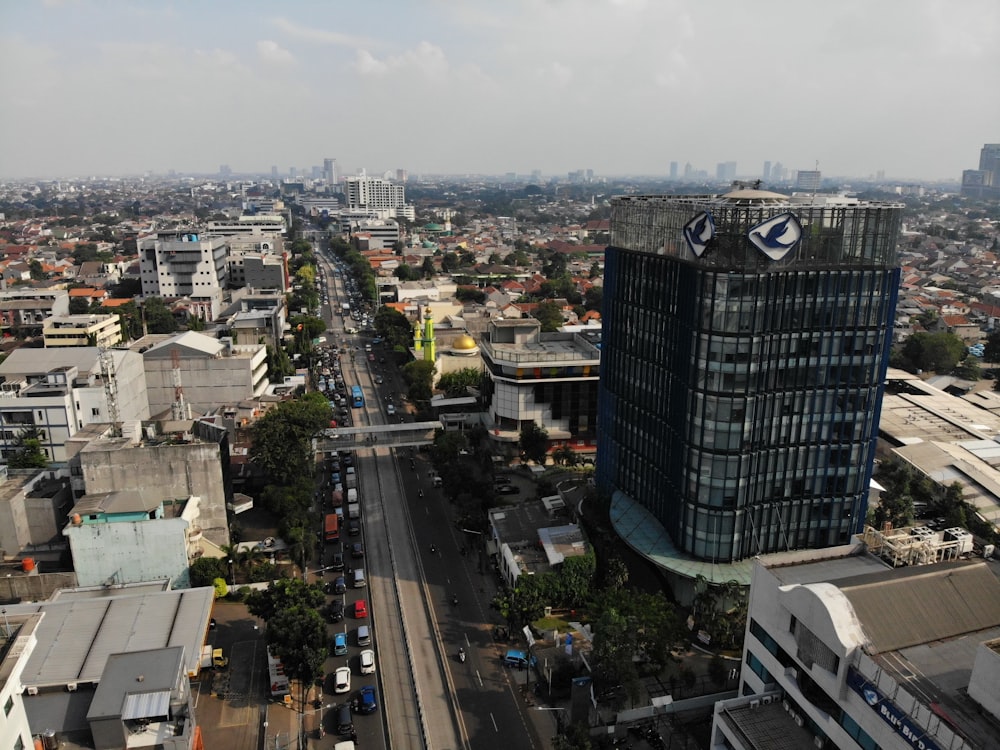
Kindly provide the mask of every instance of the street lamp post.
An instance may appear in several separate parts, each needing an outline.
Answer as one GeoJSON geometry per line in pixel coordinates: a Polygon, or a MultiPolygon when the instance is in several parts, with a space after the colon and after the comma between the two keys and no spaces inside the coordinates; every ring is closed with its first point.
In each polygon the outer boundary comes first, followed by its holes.
{"type": "Polygon", "coordinates": [[[232,585],[235,590],[236,587],[235,572],[234,563],[233,559],[229,558],[227,561],[230,568],[232,585]]]}

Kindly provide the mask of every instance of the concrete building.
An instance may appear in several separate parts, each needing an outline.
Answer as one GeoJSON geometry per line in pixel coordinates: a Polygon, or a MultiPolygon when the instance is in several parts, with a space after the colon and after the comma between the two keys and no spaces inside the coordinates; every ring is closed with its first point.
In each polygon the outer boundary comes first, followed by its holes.
{"type": "Polygon", "coordinates": [[[28,661],[37,646],[36,630],[41,620],[41,615],[33,614],[18,616],[9,616],[5,608],[3,620],[0,624],[0,703],[4,708],[4,716],[0,724],[0,748],[28,748],[34,746],[32,731],[22,697],[23,689],[21,676],[28,661]]]}
{"type": "Polygon", "coordinates": [[[558,568],[567,558],[589,554],[592,550],[581,528],[574,523],[568,522],[571,514],[558,495],[512,507],[493,508],[488,511],[489,527],[487,545],[489,552],[497,555],[500,576],[512,588],[520,576],[548,572],[558,568]]]}
{"type": "Polygon", "coordinates": [[[383,179],[364,176],[344,178],[343,190],[347,210],[367,211],[372,212],[377,219],[407,218],[412,220],[413,210],[405,204],[405,187],[383,179]]]}
{"type": "Polygon", "coordinates": [[[158,433],[153,425],[148,425],[141,439],[104,437],[93,440],[77,452],[71,467],[75,494],[97,496],[123,492],[132,492],[141,495],[143,504],[179,505],[197,496],[197,515],[186,519],[190,525],[200,527],[202,538],[188,540],[201,544],[202,554],[219,556],[218,549],[230,543],[225,504],[231,500],[229,481],[229,442],[225,428],[196,422],[162,422],[158,433]]]}
{"type": "Polygon", "coordinates": [[[190,586],[189,564],[204,553],[198,543],[203,537],[203,530],[196,524],[200,514],[200,497],[166,503],[149,493],[132,490],[86,494],[73,505],[68,523],[61,532],[68,539],[73,558],[73,565],[80,587],[169,580],[171,588],[186,588],[190,586]]]}
{"type": "Polygon", "coordinates": [[[719,586],[733,580],[749,585],[752,558],[769,552],[842,545],[863,527],[875,452],[879,412],[891,342],[899,273],[896,250],[901,218],[901,206],[822,196],[789,197],[761,190],[737,190],[721,196],[637,196],[614,199],[605,274],[597,473],[598,489],[611,498],[611,521],[625,542],[663,569],[679,601],[690,602],[698,575],[719,586]]]}
{"type": "MultiPolygon", "coordinates": [[[[149,584],[60,590],[49,601],[6,604],[6,619],[20,626],[15,643],[24,647],[7,722],[0,721],[0,733],[6,733],[12,725],[24,727],[17,718],[23,711],[32,735],[46,736],[52,747],[126,748],[122,738],[128,737],[128,747],[145,747],[175,750],[194,750],[197,731],[196,709],[190,698],[190,679],[199,675],[201,651],[207,633],[214,595],[213,588],[166,590],[162,582],[158,585],[149,584]],[[27,622],[34,622],[33,631],[23,634],[27,622]]],[[[3,747],[17,747],[13,741],[3,747]]]]}
{"type": "MultiPolygon", "coordinates": [[[[263,237],[273,234],[283,236],[287,235],[287,224],[282,214],[261,212],[252,214],[241,215],[236,220],[211,221],[207,223],[206,235],[216,237],[228,237],[240,235],[263,237]]],[[[273,251],[279,248],[266,248],[273,251]]]]}
{"type": "Polygon", "coordinates": [[[34,547],[50,548],[54,545],[61,546],[61,530],[65,523],[72,503],[72,496],[68,481],[50,470],[10,470],[5,466],[0,466],[0,559],[30,556],[34,547]]]}
{"type": "Polygon", "coordinates": [[[287,326],[287,301],[284,294],[273,292],[258,292],[241,296],[236,304],[228,309],[224,315],[222,323],[228,328],[236,344],[245,345],[260,343],[268,344],[277,349],[282,345],[287,326]]]}
{"type": "Polygon", "coordinates": [[[153,297],[170,298],[188,297],[193,302],[195,314],[207,320],[214,320],[221,309],[223,290],[227,287],[229,246],[225,237],[215,236],[204,238],[191,231],[164,231],[139,242],[140,273],[143,298],[153,297]]]}
{"type": "Polygon", "coordinates": [[[136,422],[150,417],[142,359],[137,353],[119,349],[107,350],[104,358],[96,347],[65,347],[50,349],[16,349],[0,366],[0,456],[5,457],[17,448],[18,438],[27,430],[37,430],[43,451],[52,463],[61,463],[67,460],[66,441],[87,425],[116,422],[136,422]],[[107,396],[113,394],[113,409],[107,396]]]}
{"type": "MultiPolygon", "coordinates": [[[[266,345],[255,343],[236,345],[229,339],[216,339],[201,333],[190,331],[174,335],[149,335],[135,342],[130,351],[141,352],[150,414],[159,415],[171,412],[177,402],[177,375],[183,390],[183,399],[189,410],[205,413],[217,406],[256,397],[263,393],[268,383],[267,372],[266,345]]],[[[175,415],[186,419],[191,414],[175,415]]]]}
{"type": "Polygon", "coordinates": [[[357,220],[349,222],[349,230],[353,244],[360,250],[387,249],[392,248],[400,239],[400,229],[398,223],[393,220],[369,220],[357,220]]]}
{"type": "Polygon", "coordinates": [[[961,559],[954,546],[947,562],[893,568],[869,553],[860,545],[771,555],[754,564],[739,698],[717,702],[710,746],[714,750],[789,750],[801,748],[911,750],[971,750],[996,746],[1000,721],[1000,572],[996,563],[961,559]]]}
{"type": "Polygon", "coordinates": [[[820,189],[822,181],[821,172],[816,170],[798,170],[796,177],[795,189],[800,191],[813,192],[820,189]]]}
{"type": "Polygon", "coordinates": [[[984,199],[1000,197],[1000,143],[984,144],[980,154],[979,168],[975,170],[964,170],[962,174],[962,184],[961,191],[963,196],[984,199]]]}
{"type": "Polygon", "coordinates": [[[0,293],[0,331],[5,334],[15,335],[19,334],[33,334],[41,331],[44,321],[49,317],[69,314],[69,295],[65,289],[2,289],[0,293]]]}
{"type": "Polygon", "coordinates": [[[43,324],[44,347],[48,348],[61,347],[113,347],[123,341],[119,316],[114,314],[99,315],[93,314],[79,314],[76,315],[53,316],[46,319],[43,324]]]}
{"type": "Polygon", "coordinates": [[[493,440],[513,448],[520,438],[520,431],[527,423],[533,423],[546,430],[553,447],[567,445],[579,453],[594,453],[596,440],[598,391],[601,367],[600,330],[586,333],[542,333],[539,320],[524,319],[490,321],[480,349],[487,376],[482,396],[487,408],[486,425],[493,440]]]}

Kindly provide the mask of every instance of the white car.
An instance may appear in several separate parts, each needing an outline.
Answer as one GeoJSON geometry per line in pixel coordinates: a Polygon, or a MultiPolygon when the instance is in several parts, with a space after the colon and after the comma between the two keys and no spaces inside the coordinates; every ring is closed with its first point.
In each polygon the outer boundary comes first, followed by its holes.
{"type": "Polygon", "coordinates": [[[374,650],[367,649],[360,652],[360,671],[362,675],[374,674],[376,670],[374,650]]]}
{"type": "Polygon", "coordinates": [[[350,667],[339,667],[335,673],[335,692],[337,694],[350,692],[351,672],[350,667]]]}

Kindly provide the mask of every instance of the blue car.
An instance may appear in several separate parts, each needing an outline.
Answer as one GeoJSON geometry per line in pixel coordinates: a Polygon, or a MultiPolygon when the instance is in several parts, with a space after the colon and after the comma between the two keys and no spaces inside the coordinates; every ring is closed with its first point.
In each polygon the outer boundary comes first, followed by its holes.
{"type": "Polygon", "coordinates": [[[338,656],[347,654],[348,649],[346,633],[336,633],[334,640],[334,655],[338,656]]]}
{"type": "Polygon", "coordinates": [[[368,685],[360,688],[360,698],[357,711],[361,714],[369,714],[373,713],[377,710],[376,691],[374,686],[368,685]]]}

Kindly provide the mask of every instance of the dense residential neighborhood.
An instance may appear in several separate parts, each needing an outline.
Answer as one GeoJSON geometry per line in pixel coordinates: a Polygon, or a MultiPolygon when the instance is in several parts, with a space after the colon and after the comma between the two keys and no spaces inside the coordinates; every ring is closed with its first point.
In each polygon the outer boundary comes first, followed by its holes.
{"type": "MultiPolygon", "coordinates": [[[[289,733],[322,747],[327,734],[382,741],[382,729],[361,719],[420,686],[412,673],[397,688],[377,676],[411,669],[373,649],[368,619],[402,612],[406,595],[378,565],[409,565],[437,599],[416,631],[476,601],[464,615],[491,634],[479,642],[439,634],[438,657],[448,663],[495,653],[522,709],[559,711],[557,747],[588,748],[598,726],[650,748],[665,747],[664,706],[674,704],[669,737],[692,747],[723,747],[752,706],[773,704],[798,740],[808,741],[804,702],[772,674],[784,652],[761,633],[781,628],[770,611],[795,606],[782,584],[828,580],[871,628],[882,615],[858,593],[850,575],[882,576],[900,565],[990,558],[1000,535],[1000,296],[1000,206],[950,186],[824,185],[825,195],[796,193],[796,186],[692,181],[615,181],[580,172],[559,180],[338,177],[329,163],[310,179],[221,175],[0,183],[0,327],[0,547],[8,577],[0,577],[0,601],[60,659],[74,658],[55,618],[79,617],[90,623],[78,636],[101,644],[121,633],[96,621],[86,595],[58,597],[62,588],[120,594],[114,615],[150,627],[145,610],[177,612],[161,644],[185,644],[148,666],[139,648],[107,649],[100,669],[78,667],[79,679],[33,656],[23,676],[27,717],[51,717],[57,695],[99,703],[123,699],[109,676],[134,667],[192,678],[159,718],[113,715],[115,730],[142,731],[158,721],[186,748],[234,741],[204,715],[196,728],[184,722],[194,690],[227,698],[255,689],[293,710],[289,733]],[[667,535],[657,523],[621,512],[620,491],[602,492],[599,420],[609,418],[601,371],[623,366],[620,342],[607,360],[605,274],[610,249],[627,234],[613,219],[625,195],[686,202],[890,207],[901,217],[896,254],[900,271],[879,412],[877,456],[866,513],[845,546],[807,545],[815,556],[799,559],[791,542],[753,568],[713,559],[708,575],[682,554],[682,578],[655,546],[667,535]],[[267,670],[243,671],[239,650],[259,634],[263,623],[267,670]],[[452,582],[451,567],[466,566],[471,583],[452,582]]],[[[107,731],[96,719],[58,727],[61,736],[84,747],[107,731]]],[[[873,686],[869,649],[844,678],[857,690],[873,686]]],[[[993,595],[997,580],[972,570],[962,579],[993,595]]],[[[843,722],[815,739],[853,731],[865,747],[874,739],[843,722]]],[[[815,641],[816,657],[833,663],[833,644],[815,641]]],[[[957,636],[951,629],[927,627],[918,638],[957,636]]],[[[974,673],[968,695],[981,695],[984,675],[974,673]]],[[[1000,624],[983,610],[977,632],[1000,624]]],[[[962,736],[987,736],[972,724],[962,736]]]]}

